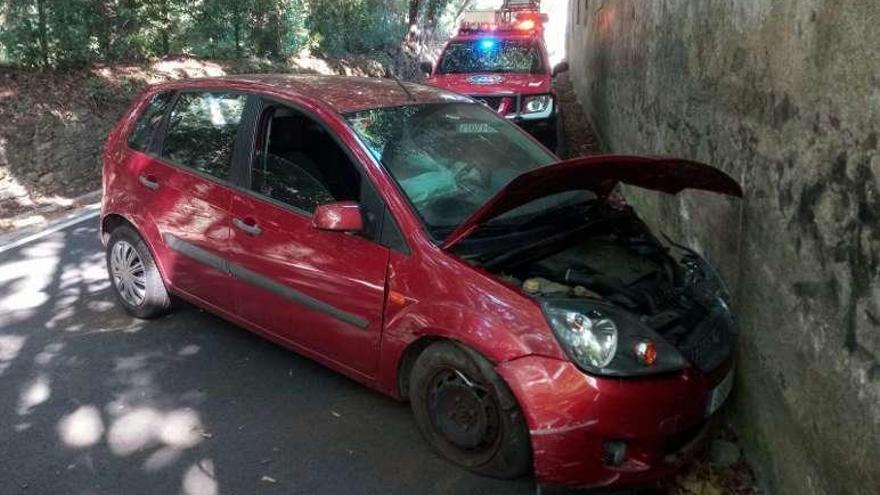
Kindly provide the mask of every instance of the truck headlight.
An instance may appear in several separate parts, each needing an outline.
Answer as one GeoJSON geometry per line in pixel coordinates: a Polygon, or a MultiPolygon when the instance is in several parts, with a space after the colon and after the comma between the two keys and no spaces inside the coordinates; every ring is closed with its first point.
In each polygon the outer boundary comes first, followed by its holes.
{"type": "Polygon", "coordinates": [[[550,94],[531,96],[526,97],[523,103],[523,113],[525,114],[540,113],[549,110],[552,106],[553,100],[550,94]]]}

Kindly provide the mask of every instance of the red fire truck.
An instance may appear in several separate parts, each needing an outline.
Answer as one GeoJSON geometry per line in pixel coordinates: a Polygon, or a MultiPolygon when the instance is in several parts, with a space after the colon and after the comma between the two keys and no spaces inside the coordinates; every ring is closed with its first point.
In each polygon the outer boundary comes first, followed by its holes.
{"type": "Polygon", "coordinates": [[[565,61],[551,69],[543,35],[547,15],[540,13],[540,0],[506,0],[498,11],[473,11],[466,13],[457,35],[446,44],[436,64],[423,63],[422,69],[427,75],[426,83],[467,95],[482,102],[522,127],[551,149],[556,149],[558,108],[553,83],[554,75],[569,69],[565,61]]]}

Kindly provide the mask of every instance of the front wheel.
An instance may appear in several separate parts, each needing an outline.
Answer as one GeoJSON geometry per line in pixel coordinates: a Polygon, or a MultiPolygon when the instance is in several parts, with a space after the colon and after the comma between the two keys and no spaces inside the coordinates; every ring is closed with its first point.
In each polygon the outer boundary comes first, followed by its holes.
{"type": "Polygon", "coordinates": [[[163,315],[170,307],[170,298],[152,255],[143,239],[129,226],[122,226],[113,230],[107,243],[106,256],[107,266],[111,284],[117,299],[127,312],[138,318],[147,319],[163,315]]]}
{"type": "Polygon", "coordinates": [[[434,450],[447,459],[476,473],[498,478],[511,479],[528,473],[531,466],[531,450],[527,428],[518,404],[507,386],[495,372],[491,364],[477,353],[451,342],[440,342],[431,345],[420,355],[413,367],[410,381],[409,396],[416,422],[422,434],[434,450]]]}

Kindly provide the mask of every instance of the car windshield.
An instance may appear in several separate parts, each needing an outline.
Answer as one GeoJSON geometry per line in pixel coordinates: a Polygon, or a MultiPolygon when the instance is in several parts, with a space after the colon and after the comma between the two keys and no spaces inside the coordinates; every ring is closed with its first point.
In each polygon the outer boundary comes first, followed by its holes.
{"type": "MultiPolygon", "coordinates": [[[[392,175],[412,204],[435,239],[442,239],[514,178],[524,173],[555,162],[556,158],[504,119],[481,105],[470,103],[439,103],[383,108],[355,112],[346,116],[350,124],[370,151],[392,175]]],[[[566,193],[547,197],[519,207],[495,219],[494,224],[515,224],[542,212],[572,203],[573,193],[566,193]]],[[[582,191],[576,198],[584,199],[582,191]]]]}
{"type": "Polygon", "coordinates": [[[438,72],[442,74],[463,73],[521,73],[542,74],[545,70],[537,42],[526,40],[508,40],[493,38],[482,38],[484,39],[455,41],[449,44],[438,66],[438,72]]]}

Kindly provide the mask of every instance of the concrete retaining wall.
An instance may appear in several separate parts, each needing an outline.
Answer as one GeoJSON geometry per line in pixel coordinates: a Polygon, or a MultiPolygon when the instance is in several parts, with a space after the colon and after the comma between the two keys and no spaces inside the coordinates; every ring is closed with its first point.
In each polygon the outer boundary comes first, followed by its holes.
{"type": "Polygon", "coordinates": [[[734,202],[704,194],[689,193],[673,198],[639,192],[630,196],[653,224],[698,248],[717,263],[732,285],[741,326],[738,386],[731,412],[761,482],[773,494],[876,494],[880,488],[880,229],[880,153],[880,1],[864,0],[570,0],[567,50],[575,88],[605,147],[614,152],[679,155],[715,165],[740,180],[747,192],[741,208],[734,202]]]}

